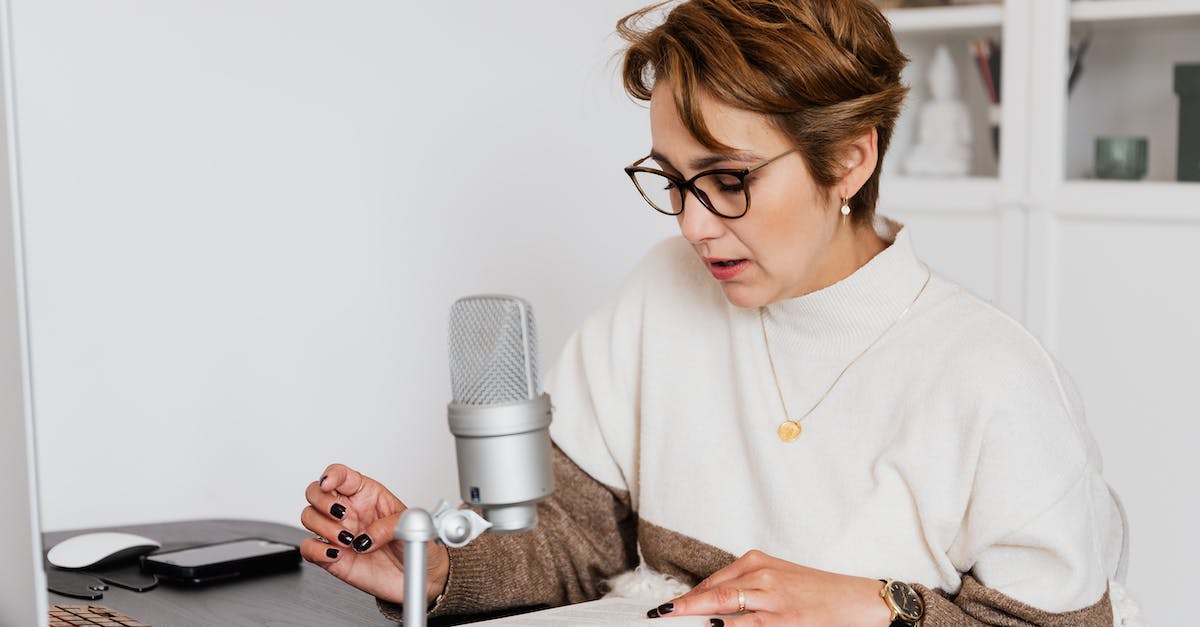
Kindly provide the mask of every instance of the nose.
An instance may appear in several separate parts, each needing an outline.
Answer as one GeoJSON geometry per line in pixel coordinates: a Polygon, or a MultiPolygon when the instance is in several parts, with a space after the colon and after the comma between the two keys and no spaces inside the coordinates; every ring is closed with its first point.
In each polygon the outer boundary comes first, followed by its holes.
{"type": "Polygon", "coordinates": [[[710,211],[697,199],[693,193],[687,193],[683,198],[684,203],[683,210],[677,217],[681,233],[690,243],[695,244],[718,238],[725,232],[725,226],[722,219],[710,211]]]}

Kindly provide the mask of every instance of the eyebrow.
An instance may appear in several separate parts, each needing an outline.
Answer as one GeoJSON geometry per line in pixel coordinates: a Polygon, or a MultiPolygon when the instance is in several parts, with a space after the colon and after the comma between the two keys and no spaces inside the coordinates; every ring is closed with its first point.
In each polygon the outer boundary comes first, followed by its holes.
{"type": "MultiPolygon", "coordinates": [[[[728,161],[743,162],[748,163],[757,161],[761,159],[757,154],[745,151],[734,151],[736,152],[716,153],[694,159],[689,164],[694,171],[701,171],[715,164],[728,161]]],[[[674,165],[657,151],[651,150],[649,156],[657,162],[679,171],[674,165]]]]}

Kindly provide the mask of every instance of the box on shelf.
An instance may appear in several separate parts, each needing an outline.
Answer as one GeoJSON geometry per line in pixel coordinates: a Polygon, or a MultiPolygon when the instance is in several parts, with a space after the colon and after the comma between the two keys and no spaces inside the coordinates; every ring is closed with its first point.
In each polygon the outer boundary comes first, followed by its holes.
{"type": "Polygon", "coordinates": [[[1174,88],[1180,99],[1179,134],[1177,177],[1178,181],[1200,181],[1200,63],[1175,65],[1174,88]]]}

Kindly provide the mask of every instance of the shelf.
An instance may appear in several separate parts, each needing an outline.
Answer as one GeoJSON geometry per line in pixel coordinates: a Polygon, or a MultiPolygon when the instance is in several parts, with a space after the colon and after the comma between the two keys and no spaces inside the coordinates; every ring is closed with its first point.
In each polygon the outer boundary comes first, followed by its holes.
{"type": "Polygon", "coordinates": [[[1200,183],[1182,182],[1137,182],[1092,180],[1067,182],[1063,187],[1058,202],[1052,203],[1052,211],[1060,217],[1079,220],[1200,223],[1200,183]]]}
{"type": "MultiPolygon", "coordinates": [[[[1054,215],[1069,220],[1163,222],[1200,224],[1200,183],[1180,182],[1110,181],[1088,180],[1067,182],[1046,206],[1054,215]]],[[[879,209],[884,215],[896,212],[925,213],[986,214],[996,212],[1019,203],[1005,197],[1003,184],[997,179],[984,177],[946,178],[886,177],[881,181],[879,209]]]]}
{"type": "Polygon", "coordinates": [[[1065,114],[1064,175],[1067,181],[1093,180],[1096,137],[1146,137],[1149,141],[1147,181],[1170,183],[1176,180],[1179,136],[1179,99],[1174,90],[1174,66],[1178,63],[1200,60],[1200,19],[1194,19],[1179,18],[1130,22],[1103,22],[1095,27],[1076,25],[1073,31],[1093,30],[1091,46],[1083,61],[1083,70],[1075,89],[1067,101],[1065,114]]]}
{"type": "Polygon", "coordinates": [[[968,212],[977,213],[994,212],[1001,206],[1004,197],[1002,184],[998,179],[986,177],[941,178],[932,177],[888,176],[881,179],[879,206],[883,212],[895,211],[918,212],[968,212]]]}
{"type": "Polygon", "coordinates": [[[1086,23],[1151,19],[1156,20],[1185,17],[1200,17],[1200,3],[1193,0],[1077,0],[1070,5],[1070,17],[1073,22],[1086,23]]]}
{"type": "Polygon", "coordinates": [[[1004,7],[1000,4],[920,8],[890,9],[883,12],[891,23],[895,33],[900,34],[941,32],[971,30],[992,29],[1001,27],[1004,19],[1004,7]]]}

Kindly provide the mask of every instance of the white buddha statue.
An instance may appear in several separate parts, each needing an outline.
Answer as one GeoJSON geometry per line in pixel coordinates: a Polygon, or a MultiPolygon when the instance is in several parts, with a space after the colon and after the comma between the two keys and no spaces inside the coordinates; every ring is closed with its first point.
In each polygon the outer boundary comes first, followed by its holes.
{"type": "Polygon", "coordinates": [[[917,140],[904,162],[906,173],[913,175],[944,176],[965,176],[970,171],[972,134],[970,117],[967,107],[960,98],[960,89],[957,71],[946,45],[938,45],[928,69],[928,82],[931,100],[921,105],[918,119],[917,140]]]}

